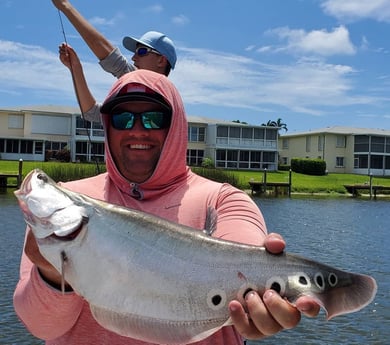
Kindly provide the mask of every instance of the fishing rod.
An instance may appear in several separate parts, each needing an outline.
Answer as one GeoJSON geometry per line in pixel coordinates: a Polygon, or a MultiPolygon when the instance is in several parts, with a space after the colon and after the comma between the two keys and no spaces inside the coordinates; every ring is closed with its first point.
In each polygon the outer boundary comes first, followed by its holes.
{"type": "MultiPolygon", "coordinates": [[[[95,153],[94,146],[91,139],[90,131],[91,127],[87,127],[87,120],[85,119],[83,110],[82,110],[80,98],[76,85],[73,67],[72,64],[71,57],[69,54],[69,62],[70,60],[69,68],[71,73],[72,81],[76,96],[76,98],[80,111],[83,122],[84,128],[86,129],[89,145],[90,143],[91,150],[91,154],[96,166],[96,173],[100,175],[100,169],[98,159],[96,154],[95,153]]],[[[67,47],[68,45],[67,39],[64,27],[60,10],[58,8],[58,14],[60,22],[62,32],[65,43],[67,47]]]]}

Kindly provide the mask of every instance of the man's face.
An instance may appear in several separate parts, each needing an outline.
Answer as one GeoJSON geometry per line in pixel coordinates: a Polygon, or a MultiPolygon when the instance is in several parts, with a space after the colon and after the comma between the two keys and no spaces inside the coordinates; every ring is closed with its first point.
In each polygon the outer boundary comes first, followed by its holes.
{"type": "MultiPolygon", "coordinates": [[[[146,181],[152,175],[160,157],[161,153],[169,128],[163,129],[145,129],[142,124],[139,116],[136,116],[133,128],[121,130],[113,128],[111,121],[108,127],[108,142],[113,159],[118,169],[125,178],[132,182],[139,183],[146,181]]],[[[125,111],[135,113],[140,113],[148,111],[164,111],[163,107],[155,103],[143,102],[128,102],[121,105],[117,106],[115,112],[121,111],[125,111]]]]}
{"type": "MultiPolygon", "coordinates": [[[[166,66],[167,63],[166,58],[159,54],[151,51],[148,52],[148,53],[144,55],[139,55],[136,51],[132,57],[132,59],[134,62],[134,66],[138,69],[144,69],[154,71],[154,72],[163,74],[165,70],[166,66]]],[[[137,48],[144,48],[148,49],[148,47],[141,45],[137,45],[137,48]]]]}

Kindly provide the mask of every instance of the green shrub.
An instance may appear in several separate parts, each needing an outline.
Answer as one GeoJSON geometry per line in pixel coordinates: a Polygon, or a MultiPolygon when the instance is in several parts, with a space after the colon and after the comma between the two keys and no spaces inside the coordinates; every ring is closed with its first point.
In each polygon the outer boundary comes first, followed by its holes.
{"type": "Polygon", "coordinates": [[[201,166],[204,168],[214,168],[214,164],[211,158],[205,157],[204,157],[202,161],[201,166]]]}
{"type": "Polygon", "coordinates": [[[279,164],[278,167],[278,171],[289,171],[291,168],[291,166],[287,164],[279,164]]]}
{"type": "Polygon", "coordinates": [[[321,176],[326,174],[326,163],[324,160],[320,159],[298,158],[293,158],[291,161],[291,168],[293,172],[300,173],[310,175],[314,175],[321,176]]]}
{"type": "Polygon", "coordinates": [[[199,175],[200,175],[211,180],[222,183],[228,183],[238,188],[239,188],[239,178],[235,173],[223,170],[221,169],[211,168],[191,167],[192,171],[199,175]]]}

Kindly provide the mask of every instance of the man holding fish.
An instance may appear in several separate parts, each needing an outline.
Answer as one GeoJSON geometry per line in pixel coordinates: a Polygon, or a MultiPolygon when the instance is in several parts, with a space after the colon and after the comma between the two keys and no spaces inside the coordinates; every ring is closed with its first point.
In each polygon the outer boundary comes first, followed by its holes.
{"type": "MultiPolygon", "coordinates": [[[[123,75],[112,87],[102,107],[102,116],[105,133],[105,141],[107,173],[90,178],[61,184],[67,189],[131,209],[139,210],[201,231],[205,229],[214,237],[254,245],[265,246],[269,252],[278,253],[284,250],[285,243],[278,234],[268,234],[263,217],[255,203],[243,192],[229,185],[214,182],[194,174],[186,165],[187,133],[187,122],[184,107],[178,91],[165,76],[146,70],[140,70],[123,75]],[[208,212],[212,208],[216,214],[215,222],[208,221],[208,212]]],[[[136,339],[118,334],[131,334],[117,325],[120,331],[116,333],[108,330],[97,322],[91,312],[89,303],[73,290],[67,282],[67,267],[73,259],[61,250],[61,267],[55,269],[40,253],[36,238],[28,226],[20,270],[20,278],[14,294],[15,311],[31,333],[52,345],[73,344],[150,344],[143,335],[136,339]]],[[[320,310],[318,305],[311,297],[299,297],[294,306],[275,292],[268,288],[261,297],[254,289],[243,294],[244,299],[227,301],[231,319],[227,325],[204,339],[204,335],[192,338],[200,345],[241,345],[244,339],[259,339],[296,326],[300,320],[301,312],[309,316],[316,316],[320,310]]],[[[105,241],[101,241],[101,249],[97,248],[96,262],[104,262],[96,267],[84,267],[91,289],[98,292],[101,286],[92,284],[97,276],[106,275],[110,277],[116,267],[104,253],[105,241]]],[[[138,277],[134,276],[128,281],[123,278],[126,272],[119,271],[112,279],[106,278],[110,290],[115,291],[115,285],[123,285],[130,292],[138,277]]],[[[32,214],[28,207],[42,207],[38,204],[26,203],[22,209],[32,220],[32,214]]],[[[24,185],[19,195],[35,192],[31,186],[24,185]]],[[[44,222],[46,230],[50,230],[51,217],[45,216],[44,222]]],[[[146,261],[156,254],[151,251],[142,257],[146,261]]],[[[54,207],[59,200],[52,198],[47,207],[54,207]]],[[[116,225],[114,221],[106,231],[114,233],[116,225]]],[[[64,236],[68,242],[79,234],[76,233],[64,236]]],[[[106,299],[116,299],[115,293],[104,295],[106,299]]],[[[115,253],[116,248],[109,248],[108,253],[115,253]]],[[[239,274],[239,278],[245,283],[245,277],[239,274]]],[[[189,251],[188,257],[195,255],[189,251]]]]}

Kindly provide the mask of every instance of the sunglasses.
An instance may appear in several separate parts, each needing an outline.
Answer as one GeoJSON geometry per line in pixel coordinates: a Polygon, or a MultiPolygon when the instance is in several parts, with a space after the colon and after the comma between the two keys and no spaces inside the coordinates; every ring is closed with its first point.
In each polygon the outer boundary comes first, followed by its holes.
{"type": "Polygon", "coordinates": [[[151,48],[147,47],[137,47],[135,51],[135,55],[136,54],[141,57],[148,55],[149,53],[153,53],[155,54],[162,55],[159,52],[151,48]]]}
{"type": "Polygon", "coordinates": [[[167,111],[148,111],[140,113],[136,113],[124,111],[123,112],[111,114],[111,121],[113,128],[119,130],[123,130],[132,129],[134,126],[136,116],[140,119],[144,129],[164,129],[169,128],[171,121],[171,113],[167,111]]]}

